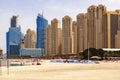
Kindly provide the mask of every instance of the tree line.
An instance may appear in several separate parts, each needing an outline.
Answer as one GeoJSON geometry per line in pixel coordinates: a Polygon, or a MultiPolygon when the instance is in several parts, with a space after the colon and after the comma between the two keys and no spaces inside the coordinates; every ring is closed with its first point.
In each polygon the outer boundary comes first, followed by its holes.
{"type": "Polygon", "coordinates": [[[80,56],[84,56],[81,58],[86,59],[88,59],[89,56],[89,59],[95,59],[95,57],[92,56],[96,56],[96,60],[97,59],[98,59],[102,60],[107,58],[108,57],[120,57],[120,51],[105,51],[102,49],[90,48],[85,50],[81,53],[80,54],[79,52],[80,56]],[[93,57],[94,58],[92,58],[92,57],[93,57]]]}

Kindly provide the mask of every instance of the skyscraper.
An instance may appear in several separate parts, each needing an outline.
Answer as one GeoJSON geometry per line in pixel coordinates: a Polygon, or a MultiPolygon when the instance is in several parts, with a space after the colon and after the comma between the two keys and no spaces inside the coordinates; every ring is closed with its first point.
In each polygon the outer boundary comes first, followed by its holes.
{"type": "Polygon", "coordinates": [[[118,27],[117,34],[115,36],[115,48],[120,48],[120,13],[118,16],[118,27]]]}
{"type": "Polygon", "coordinates": [[[34,31],[30,29],[28,29],[26,34],[25,41],[25,48],[36,48],[36,36],[35,31],[34,31]]]}
{"type": "Polygon", "coordinates": [[[6,40],[7,50],[6,48],[7,52],[6,50],[8,56],[13,55],[19,56],[20,43],[21,35],[21,28],[19,27],[17,27],[17,16],[13,16],[11,20],[11,27],[10,27],[8,32],[6,34],[6,40]]]}
{"type": "Polygon", "coordinates": [[[96,28],[97,30],[96,25],[96,8],[98,8],[94,5],[91,5],[88,9],[87,13],[88,19],[88,37],[89,47],[92,48],[96,48],[96,28]]]}
{"type": "Polygon", "coordinates": [[[120,48],[120,31],[118,30],[116,35],[115,36],[115,48],[120,48]]]}
{"type": "Polygon", "coordinates": [[[46,35],[46,26],[48,25],[48,21],[43,17],[43,15],[38,14],[36,21],[37,25],[37,31],[36,29],[37,33],[37,40],[36,47],[39,48],[45,49],[46,35]]]}
{"type": "Polygon", "coordinates": [[[46,52],[48,55],[56,55],[56,54],[60,54],[61,53],[61,31],[62,31],[60,27],[60,21],[56,19],[56,18],[51,21],[51,26],[50,25],[47,27],[47,42],[46,43],[47,43],[47,47],[46,50],[47,50],[46,52]],[[50,50],[49,48],[51,48],[50,50]],[[51,45],[51,46],[50,45],[51,45]],[[50,46],[50,47],[49,46],[50,46]],[[47,49],[48,49],[48,50],[47,49]],[[51,52],[50,52],[51,51],[51,52]],[[47,52],[48,52],[48,53],[47,52]]]}
{"type": "Polygon", "coordinates": [[[61,34],[60,21],[55,18],[55,20],[54,18],[51,22],[52,34],[52,52],[53,54],[57,54],[61,53],[61,34]]]}
{"type": "Polygon", "coordinates": [[[103,14],[107,12],[106,7],[100,4],[101,5],[95,6],[96,5],[91,5],[88,9],[87,15],[88,17],[88,38],[89,46],[92,48],[98,48],[96,49],[101,48],[102,48],[103,44],[102,46],[103,39],[102,38],[103,33],[102,35],[103,30],[102,32],[103,29],[102,28],[103,20],[102,22],[103,18],[103,14]]]}
{"type": "Polygon", "coordinates": [[[107,12],[106,7],[102,5],[98,5],[97,7],[96,14],[97,15],[96,18],[96,48],[99,49],[97,48],[102,48],[102,31],[103,33],[102,28],[103,21],[102,23],[103,18],[103,14],[107,12]]]}
{"type": "Polygon", "coordinates": [[[88,29],[87,26],[87,14],[81,13],[77,15],[77,24],[78,30],[77,28],[78,32],[78,35],[77,33],[78,37],[78,52],[81,52],[85,50],[86,48],[87,50],[87,38],[88,40],[87,36],[88,38],[87,33],[88,33],[87,30],[88,29]]]}
{"type": "Polygon", "coordinates": [[[51,25],[49,24],[46,29],[46,55],[51,55],[52,53],[52,31],[51,33],[52,29],[51,31],[51,25]]]}
{"type": "Polygon", "coordinates": [[[19,54],[20,45],[21,33],[21,28],[19,27],[17,27],[17,16],[13,16],[11,20],[11,28],[10,26],[9,30],[6,34],[6,40],[7,50],[6,48],[7,52],[6,50],[8,57],[10,55],[14,55],[18,56],[19,54]]]}
{"type": "Polygon", "coordinates": [[[77,22],[75,21],[73,21],[72,24],[73,37],[73,51],[74,53],[78,53],[78,33],[77,22]]]}
{"type": "Polygon", "coordinates": [[[73,39],[72,30],[72,18],[68,16],[66,16],[62,18],[62,53],[65,54],[73,53],[73,48],[72,37],[73,39]]]}
{"type": "Polygon", "coordinates": [[[11,27],[17,27],[17,17],[19,16],[13,16],[11,19],[11,27]]]}
{"type": "Polygon", "coordinates": [[[103,41],[104,39],[102,46],[103,44],[103,48],[115,48],[115,40],[116,42],[115,38],[116,39],[115,36],[116,34],[117,36],[117,31],[119,35],[119,19],[120,11],[116,10],[117,11],[110,11],[104,14],[103,17],[103,41]]]}
{"type": "MultiPolygon", "coordinates": [[[[11,55],[17,55],[18,57],[19,53],[20,45],[20,40],[21,36],[20,38],[21,34],[21,28],[16,26],[18,24],[16,22],[18,21],[16,21],[14,24],[16,25],[11,24],[11,26],[9,29],[9,30],[6,34],[6,39],[7,43],[6,41],[7,45],[7,51],[6,51],[8,56],[11,55]],[[13,25],[13,26],[12,27],[12,25],[13,25]]],[[[13,19],[11,19],[11,23],[12,23],[13,19]]]]}

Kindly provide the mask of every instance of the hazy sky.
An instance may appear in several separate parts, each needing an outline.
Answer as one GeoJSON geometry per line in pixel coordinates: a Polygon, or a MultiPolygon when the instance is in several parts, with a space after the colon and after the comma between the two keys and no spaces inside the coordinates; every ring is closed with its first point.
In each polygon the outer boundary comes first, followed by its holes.
{"type": "Polygon", "coordinates": [[[25,33],[28,28],[30,28],[36,30],[36,18],[38,14],[43,12],[46,19],[48,19],[49,23],[54,18],[58,18],[60,21],[65,15],[69,15],[70,16],[75,20],[77,14],[80,13],[85,13],[87,12],[87,8],[91,5],[95,5],[102,4],[106,6],[108,11],[119,9],[120,9],[120,0],[0,0],[0,48],[4,50],[5,53],[6,51],[6,33],[8,30],[10,26],[10,18],[14,15],[19,15],[18,22],[19,25],[21,25],[22,32],[25,33]]]}

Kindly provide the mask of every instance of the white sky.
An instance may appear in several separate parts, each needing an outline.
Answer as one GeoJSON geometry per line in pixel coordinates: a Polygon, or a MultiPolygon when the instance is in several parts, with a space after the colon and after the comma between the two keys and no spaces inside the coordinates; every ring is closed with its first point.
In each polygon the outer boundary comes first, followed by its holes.
{"type": "Polygon", "coordinates": [[[79,13],[85,13],[87,12],[87,8],[91,5],[95,5],[102,4],[106,6],[108,11],[119,9],[120,9],[120,0],[0,0],[0,48],[4,50],[5,53],[6,51],[6,33],[8,30],[10,26],[10,18],[14,15],[19,15],[18,22],[19,25],[21,25],[22,32],[25,33],[28,28],[30,28],[36,30],[36,18],[38,13],[42,13],[42,11],[43,11],[45,18],[48,19],[49,23],[54,18],[58,18],[61,22],[62,17],[65,17],[63,16],[68,15],[72,17],[74,21],[76,19],[76,15],[79,13]]]}

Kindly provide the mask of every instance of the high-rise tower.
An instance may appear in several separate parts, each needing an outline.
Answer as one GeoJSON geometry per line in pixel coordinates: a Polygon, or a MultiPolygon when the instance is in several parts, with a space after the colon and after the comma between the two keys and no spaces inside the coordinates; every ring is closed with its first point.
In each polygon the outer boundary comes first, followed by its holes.
{"type": "Polygon", "coordinates": [[[51,55],[52,53],[52,37],[51,33],[52,35],[51,25],[49,25],[51,24],[47,25],[46,32],[46,55],[51,55]]]}
{"type": "Polygon", "coordinates": [[[47,31],[47,43],[46,41],[47,45],[45,46],[47,46],[46,50],[48,50],[45,52],[49,55],[54,55],[62,53],[61,52],[61,30],[62,32],[60,25],[60,21],[59,20],[55,18],[55,20],[54,18],[51,22],[51,26],[49,25],[48,24],[47,31]]]}
{"type": "Polygon", "coordinates": [[[73,45],[72,40],[73,36],[72,35],[72,18],[68,16],[66,16],[62,18],[62,53],[65,54],[73,53],[73,48],[72,45],[73,47],[72,43],[73,45]]]}
{"type": "Polygon", "coordinates": [[[72,26],[73,38],[73,51],[74,53],[78,53],[78,33],[77,22],[75,21],[72,22],[72,26]]]}
{"type": "Polygon", "coordinates": [[[103,14],[107,12],[107,10],[105,6],[103,5],[99,5],[97,6],[96,15],[97,15],[96,18],[96,48],[98,49],[103,47],[102,44],[102,40],[103,42],[102,38],[104,37],[102,37],[103,33],[102,34],[103,30],[102,27],[103,21],[102,23],[103,18],[103,14]]]}
{"type": "Polygon", "coordinates": [[[8,56],[11,55],[15,55],[19,56],[20,43],[21,37],[21,28],[19,27],[17,27],[17,16],[13,16],[11,20],[11,27],[10,27],[8,32],[6,34],[6,40],[7,50],[6,48],[7,52],[6,50],[8,56]]]}
{"type": "Polygon", "coordinates": [[[44,51],[45,47],[46,42],[45,44],[46,40],[46,26],[48,25],[48,21],[43,17],[43,13],[42,15],[38,14],[36,21],[37,25],[37,31],[36,29],[37,33],[37,40],[36,47],[38,48],[42,48],[44,51]]]}
{"type": "Polygon", "coordinates": [[[118,16],[118,27],[117,34],[115,36],[115,48],[120,48],[120,13],[118,16]]]}
{"type": "Polygon", "coordinates": [[[55,20],[54,18],[51,22],[52,34],[52,52],[53,54],[57,54],[61,53],[61,34],[60,21],[55,18],[55,20]]]}
{"type": "Polygon", "coordinates": [[[25,48],[36,48],[36,36],[35,31],[28,29],[26,34],[25,41],[25,48]]]}
{"type": "Polygon", "coordinates": [[[105,6],[100,4],[101,5],[95,6],[96,5],[91,5],[88,9],[87,15],[88,19],[88,40],[90,48],[98,48],[96,49],[101,48],[103,47],[102,43],[103,41],[102,37],[103,39],[102,35],[103,37],[103,32],[102,34],[103,30],[102,27],[103,23],[102,19],[103,21],[103,14],[107,12],[106,7],[105,6]]]}
{"type": "Polygon", "coordinates": [[[115,48],[115,41],[118,41],[114,39],[118,39],[114,36],[117,35],[117,31],[119,35],[119,19],[120,11],[116,10],[117,11],[110,11],[104,14],[103,17],[103,41],[104,39],[102,46],[103,44],[103,48],[115,48]]]}
{"type": "Polygon", "coordinates": [[[81,13],[80,12],[77,16],[77,24],[78,30],[77,28],[78,32],[78,35],[77,33],[78,37],[78,52],[81,52],[85,50],[86,48],[87,50],[87,41],[88,37],[87,32],[88,34],[87,29],[88,29],[87,26],[87,14],[81,13]]]}
{"type": "Polygon", "coordinates": [[[13,16],[11,19],[11,27],[17,27],[17,20],[18,16],[13,16]]]}
{"type": "Polygon", "coordinates": [[[97,16],[96,12],[96,8],[98,8],[94,5],[91,5],[88,9],[87,15],[88,19],[88,37],[89,47],[92,48],[96,48],[96,28],[97,30],[96,25],[96,14],[97,16]]]}

